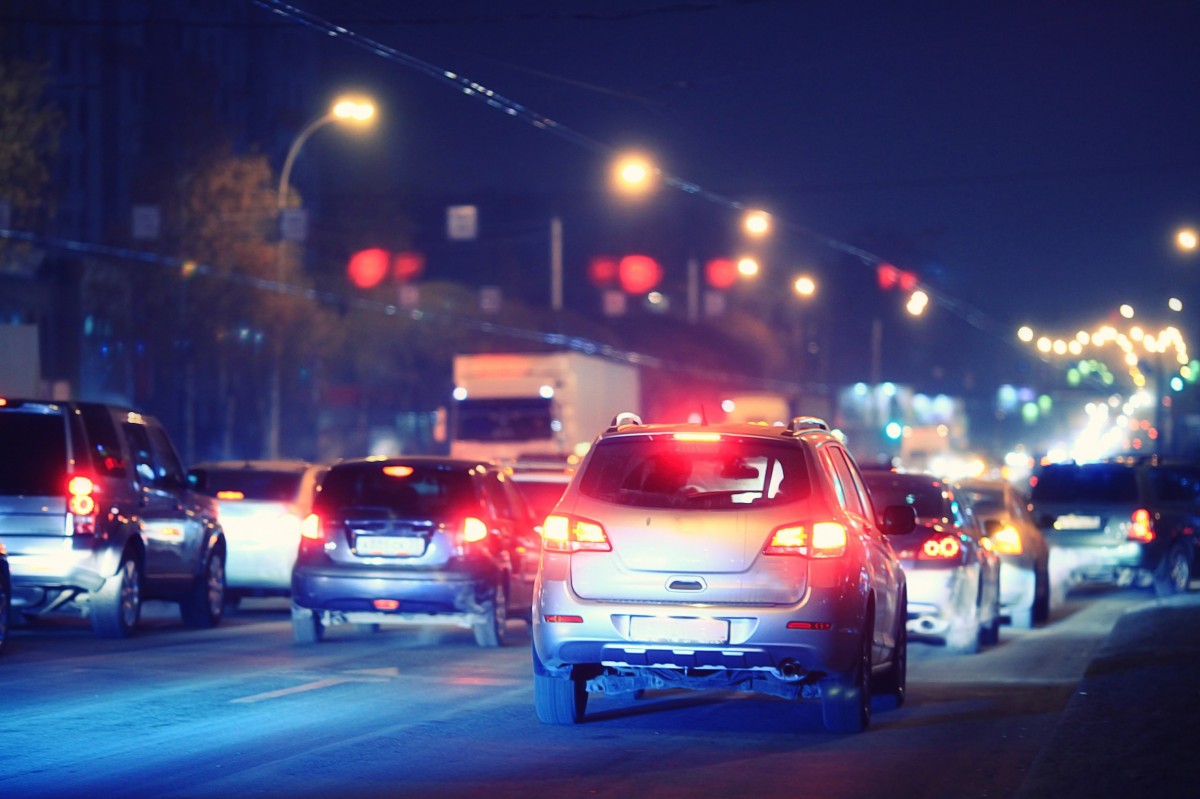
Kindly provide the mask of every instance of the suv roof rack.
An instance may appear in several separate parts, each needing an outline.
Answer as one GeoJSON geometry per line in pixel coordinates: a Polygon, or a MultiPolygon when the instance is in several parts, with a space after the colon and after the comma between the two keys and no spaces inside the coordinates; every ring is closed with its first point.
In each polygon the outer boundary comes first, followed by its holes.
{"type": "Polygon", "coordinates": [[[641,417],[637,413],[631,412],[619,412],[613,418],[607,432],[615,431],[623,426],[630,425],[643,425],[641,417]]]}
{"type": "Polygon", "coordinates": [[[826,421],[818,417],[812,416],[799,416],[793,418],[787,427],[786,433],[792,435],[796,435],[809,430],[820,430],[829,431],[830,429],[826,421]]]}

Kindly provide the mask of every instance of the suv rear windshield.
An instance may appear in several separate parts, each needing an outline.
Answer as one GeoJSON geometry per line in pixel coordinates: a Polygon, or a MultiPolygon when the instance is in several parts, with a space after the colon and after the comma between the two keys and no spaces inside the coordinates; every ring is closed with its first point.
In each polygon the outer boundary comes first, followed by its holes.
{"type": "Polygon", "coordinates": [[[807,498],[811,492],[811,483],[803,450],[796,445],[749,437],[723,436],[714,441],[683,440],[666,434],[612,438],[598,442],[581,477],[579,489],[584,495],[607,502],[640,507],[671,507],[705,509],[740,509],[781,504],[807,498]]]}
{"type": "Polygon", "coordinates": [[[67,445],[65,419],[61,413],[37,413],[16,411],[0,413],[0,452],[6,453],[6,457],[0,458],[0,494],[37,496],[66,495],[66,481],[67,445]]]}
{"type": "Polygon", "coordinates": [[[241,469],[196,469],[191,472],[189,477],[198,491],[209,496],[218,497],[223,492],[238,492],[245,500],[277,501],[282,502],[295,500],[299,490],[302,474],[297,472],[241,469]]]}
{"type": "Polygon", "coordinates": [[[1034,503],[1135,503],[1139,500],[1135,469],[1126,465],[1111,463],[1095,463],[1091,464],[1051,464],[1043,468],[1032,488],[1030,500],[1034,503]]]}
{"type": "Polygon", "coordinates": [[[345,508],[384,508],[398,515],[411,518],[442,518],[479,505],[470,476],[465,469],[439,466],[369,463],[330,470],[324,479],[317,503],[317,513],[336,513],[345,508]]]}

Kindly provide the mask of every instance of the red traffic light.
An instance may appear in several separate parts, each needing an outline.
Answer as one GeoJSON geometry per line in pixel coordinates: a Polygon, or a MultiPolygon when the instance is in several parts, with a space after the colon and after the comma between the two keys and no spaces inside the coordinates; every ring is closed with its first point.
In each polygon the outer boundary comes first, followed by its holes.
{"type": "Polygon", "coordinates": [[[734,285],[738,278],[738,271],[736,263],[729,259],[718,258],[709,260],[705,265],[705,277],[708,284],[712,287],[718,289],[727,289],[734,285]]]}
{"type": "Polygon", "coordinates": [[[370,248],[355,253],[350,259],[347,270],[349,278],[353,284],[359,288],[370,288],[379,284],[388,273],[390,254],[381,248],[370,248]]]}
{"type": "Polygon", "coordinates": [[[619,279],[621,287],[628,294],[643,294],[653,289],[660,281],[662,277],[662,268],[654,259],[644,255],[630,255],[622,258],[619,264],[619,279]]]}

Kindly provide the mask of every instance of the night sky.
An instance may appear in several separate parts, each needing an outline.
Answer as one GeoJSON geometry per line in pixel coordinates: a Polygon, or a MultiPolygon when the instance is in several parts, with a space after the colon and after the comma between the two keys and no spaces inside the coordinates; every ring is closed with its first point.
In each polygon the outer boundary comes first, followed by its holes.
{"type": "MultiPolygon", "coordinates": [[[[1068,332],[1105,318],[1123,301],[1164,320],[1166,299],[1173,293],[1200,307],[1200,255],[1184,256],[1171,239],[1178,226],[1200,224],[1200,8],[1196,2],[819,3],[772,1],[606,0],[602,2],[413,0],[296,0],[296,6],[393,50],[384,58],[342,37],[325,37],[327,92],[360,87],[381,103],[379,129],[350,156],[342,149],[331,191],[455,196],[466,202],[486,192],[576,195],[605,192],[609,149],[635,147],[653,155],[665,171],[723,199],[769,209],[778,216],[782,271],[809,259],[819,271],[862,269],[858,279],[873,286],[872,270],[849,262],[829,241],[858,248],[913,270],[942,296],[977,312],[992,335],[1026,324],[1068,332]],[[570,136],[555,135],[492,107],[403,62],[408,57],[458,73],[565,127],[570,136]]],[[[698,226],[737,214],[703,197],[682,197],[698,226]]]]}

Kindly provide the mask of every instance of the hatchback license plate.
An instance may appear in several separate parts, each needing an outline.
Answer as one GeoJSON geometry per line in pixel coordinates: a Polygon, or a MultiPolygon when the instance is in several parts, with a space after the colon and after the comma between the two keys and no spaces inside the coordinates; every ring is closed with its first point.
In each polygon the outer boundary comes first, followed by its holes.
{"type": "Polygon", "coordinates": [[[630,620],[630,636],[633,640],[648,642],[705,644],[723,644],[728,642],[729,632],[729,623],[723,620],[703,618],[655,617],[635,617],[630,620]]]}
{"type": "Polygon", "coordinates": [[[357,536],[355,544],[355,551],[360,556],[383,556],[387,557],[410,556],[415,556],[423,554],[425,547],[425,540],[419,537],[383,536],[357,536]]]}
{"type": "Polygon", "coordinates": [[[1053,525],[1055,530],[1095,530],[1101,527],[1099,516],[1086,516],[1080,515],[1068,514],[1057,517],[1053,525]]]}

